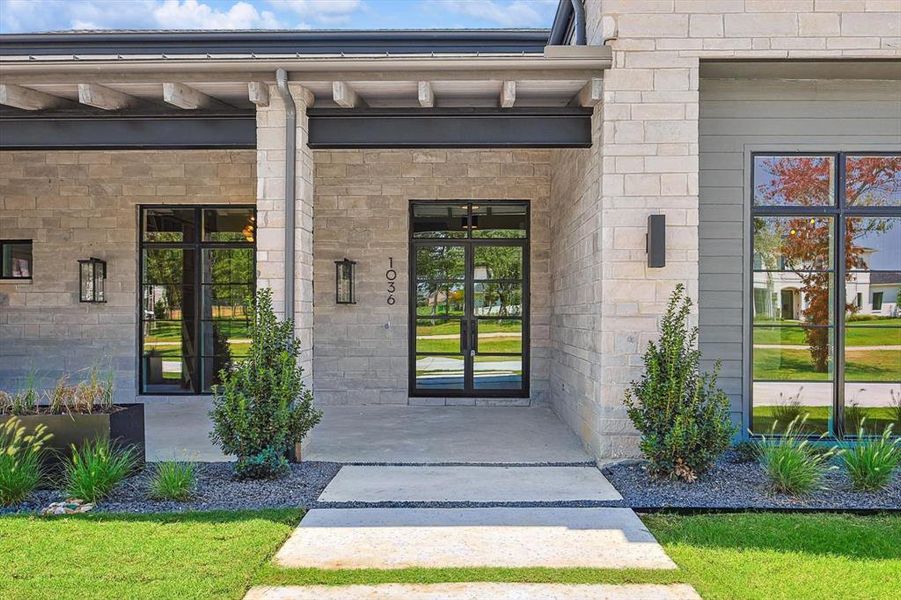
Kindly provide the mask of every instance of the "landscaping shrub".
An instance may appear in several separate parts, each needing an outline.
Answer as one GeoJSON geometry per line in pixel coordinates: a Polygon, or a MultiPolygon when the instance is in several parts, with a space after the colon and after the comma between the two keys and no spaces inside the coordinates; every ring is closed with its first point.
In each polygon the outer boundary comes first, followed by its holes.
{"type": "Polygon", "coordinates": [[[303,370],[296,364],[301,342],[294,337],[292,320],[278,321],[272,309],[271,289],[258,291],[255,304],[250,313],[250,333],[251,343],[248,355],[243,361],[219,372],[221,384],[213,387],[212,431],[211,438],[225,453],[237,455],[236,476],[240,478],[271,478],[283,475],[288,469],[286,454],[320,421],[321,413],[313,407],[313,397],[302,381],[303,370]]]}
{"type": "Polygon", "coordinates": [[[730,404],[728,397],[716,384],[719,362],[712,373],[701,373],[699,368],[700,354],[696,347],[698,328],[688,328],[687,321],[692,304],[680,283],[671,296],[662,322],[659,342],[650,342],[643,358],[645,370],[640,381],[632,383],[626,394],[625,402],[630,419],[641,434],[640,448],[649,463],[649,472],[660,477],[676,477],[689,482],[708,469],[727,448],[735,431],[729,416],[730,404]]]}
{"type": "Polygon", "coordinates": [[[746,463],[755,462],[758,458],[759,453],[757,444],[753,441],[745,440],[735,443],[732,448],[735,455],[735,462],[742,463],[746,463]]]}
{"type": "Polygon", "coordinates": [[[106,438],[102,438],[86,442],[80,449],[73,445],[71,457],[64,462],[64,490],[68,496],[90,502],[96,502],[104,497],[138,465],[137,455],[133,447],[120,447],[106,438]]]}
{"type": "Polygon", "coordinates": [[[892,438],[893,425],[889,423],[879,438],[867,438],[863,421],[858,431],[859,439],[854,443],[846,443],[841,454],[841,460],[854,489],[862,491],[875,491],[885,488],[892,479],[893,473],[901,461],[901,440],[892,438]]]}
{"type": "Polygon", "coordinates": [[[191,498],[196,487],[195,467],[192,463],[172,461],[158,463],[152,479],[150,496],[157,500],[165,500],[186,501],[191,498]]]}
{"type": "Polygon", "coordinates": [[[764,436],[758,443],[759,460],[775,492],[797,495],[805,495],[818,488],[824,475],[828,470],[836,468],[829,463],[838,451],[834,448],[823,449],[814,447],[803,432],[807,420],[806,416],[797,418],[787,425],[783,433],[776,434],[778,422],[774,422],[769,437],[764,436]]]}
{"type": "Polygon", "coordinates": [[[53,436],[47,433],[45,425],[38,425],[33,433],[26,435],[26,429],[18,418],[10,418],[0,429],[0,505],[8,506],[23,501],[39,483],[43,475],[42,468],[42,456],[46,450],[44,445],[53,436]]]}

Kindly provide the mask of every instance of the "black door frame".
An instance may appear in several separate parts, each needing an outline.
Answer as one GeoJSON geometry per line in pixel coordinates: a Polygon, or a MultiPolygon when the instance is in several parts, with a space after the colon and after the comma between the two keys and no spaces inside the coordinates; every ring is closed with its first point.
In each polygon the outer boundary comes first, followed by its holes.
{"type": "Polygon", "coordinates": [[[492,199],[473,199],[469,200],[411,200],[408,211],[408,394],[412,397],[467,397],[528,398],[530,394],[530,279],[530,252],[531,206],[529,200],[521,199],[500,200],[492,199]],[[523,272],[522,277],[522,372],[522,387],[517,390],[477,390],[473,385],[472,361],[465,356],[473,346],[472,338],[475,333],[471,325],[475,318],[471,313],[473,298],[473,248],[486,245],[517,246],[522,247],[523,272]],[[461,325],[467,329],[464,334],[467,344],[461,348],[464,359],[464,390],[428,390],[416,389],[416,294],[415,249],[419,246],[432,246],[441,244],[463,246],[465,250],[465,266],[464,293],[466,300],[461,325]],[[471,217],[473,205],[483,206],[519,204],[526,206],[526,238],[472,238],[471,229],[465,238],[414,238],[413,225],[414,208],[418,205],[467,205],[467,214],[471,217]]]}

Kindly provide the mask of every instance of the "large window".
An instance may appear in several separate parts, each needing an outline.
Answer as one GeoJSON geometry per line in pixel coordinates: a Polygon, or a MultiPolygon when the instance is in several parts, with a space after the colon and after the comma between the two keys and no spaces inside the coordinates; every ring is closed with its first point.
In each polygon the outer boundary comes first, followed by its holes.
{"type": "Polygon", "coordinates": [[[0,279],[31,279],[32,275],[32,240],[0,240],[0,279]]]}
{"type": "Polygon", "coordinates": [[[880,153],[753,154],[752,201],[753,254],[752,266],[752,432],[768,434],[775,421],[779,430],[796,417],[806,415],[808,434],[829,433],[840,437],[856,435],[864,418],[869,433],[880,432],[890,423],[901,426],[901,317],[897,300],[901,283],[901,155],[880,153]]]}
{"type": "Polygon", "coordinates": [[[248,308],[253,297],[255,282],[255,212],[253,207],[239,206],[217,207],[165,207],[141,207],[140,290],[140,388],[142,393],[205,393],[217,382],[220,370],[243,358],[249,349],[248,308]]]}

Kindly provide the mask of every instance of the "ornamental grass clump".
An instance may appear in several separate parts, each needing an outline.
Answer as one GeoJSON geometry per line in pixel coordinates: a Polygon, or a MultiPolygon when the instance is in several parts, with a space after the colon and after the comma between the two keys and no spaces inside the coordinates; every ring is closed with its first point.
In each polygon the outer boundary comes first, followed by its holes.
{"type": "Polygon", "coordinates": [[[860,491],[877,491],[885,488],[891,480],[895,470],[901,462],[901,440],[892,437],[893,424],[889,424],[884,430],[880,437],[867,437],[864,425],[865,421],[862,421],[858,433],[858,441],[845,443],[841,457],[841,461],[848,475],[853,489],[860,491]]]}
{"type": "Polygon", "coordinates": [[[187,462],[167,461],[157,464],[151,483],[150,497],[156,500],[171,500],[183,502],[189,500],[193,495],[196,488],[195,465],[187,462]]]}
{"type": "Polygon", "coordinates": [[[271,289],[263,289],[258,292],[250,317],[250,346],[247,357],[240,362],[219,372],[221,384],[213,387],[213,407],[210,415],[213,422],[212,441],[226,453],[237,456],[235,474],[238,479],[255,479],[276,478],[288,473],[287,455],[320,420],[322,414],[313,407],[312,393],[303,382],[303,370],[297,364],[301,343],[294,337],[292,320],[279,321],[273,312],[271,289]]]}
{"type": "Polygon", "coordinates": [[[107,496],[117,484],[134,470],[138,466],[137,453],[133,447],[120,447],[104,437],[84,443],[81,448],[71,445],[72,454],[64,464],[64,491],[70,497],[94,503],[107,496]]]}
{"type": "Polygon", "coordinates": [[[46,450],[46,444],[53,436],[46,431],[45,425],[38,425],[32,433],[26,434],[26,429],[18,418],[11,418],[0,427],[0,505],[7,506],[21,502],[37,487],[43,476],[42,458],[46,450]]]}
{"type": "MultiPolygon", "coordinates": [[[[807,415],[795,419],[786,426],[784,432],[777,433],[778,422],[773,423],[769,437],[763,436],[758,443],[759,461],[767,476],[773,492],[795,495],[806,495],[817,489],[822,487],[821,483],[826,472],[836,468],[831,462],[839,450],[834,447],[824,449],[813,446],[804,432],[807,415]]],[[[826,434],[819,439],[824,439],[826,434]]]]}
{"type": "Polygon", "coordinates": [[[657,477],[677,478],[689,482],[710,468],[714,461],[728,448],[735,429],[731,423],[729,398],[716,385],[719,362],[712,373],[701,373],[699,365],[701,355],[697,348],[698,330],[687,325],[692,303],[680,283],[673,292],[661,324],[661,334],[658,342],[650,342],[643,358],[645,370],[641,380],[632,383],[626,394],[625,403],[630,419],[641,434],[640,448],[649,463],[648,471],[657,477]]]}

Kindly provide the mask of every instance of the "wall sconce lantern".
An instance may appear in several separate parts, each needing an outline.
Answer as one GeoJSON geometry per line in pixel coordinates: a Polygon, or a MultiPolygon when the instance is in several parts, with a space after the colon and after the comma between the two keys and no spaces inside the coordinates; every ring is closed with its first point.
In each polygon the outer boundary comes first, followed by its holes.
{"type": "Polygon", "coordinates": [[[79,260],[79,278],[80,302],[93,303],[106,303],[105,296],[106,262],[100,259],[92,257],[86,260],[79,260]]]}
{"type": "Polygon", "coordinates": [[[355,268],[356,262],[345,258],[340,261],[335,261],[336,267],[336,304],[355,304],[355,268]]]}
{"type": "Polygon", "coordinates": [[[665,237],[665,215],[659,214],[648,216],[648,228],[646,236],[647,266],[653,268],[660,268],[665,267],[666,244],[665,237]]]}

